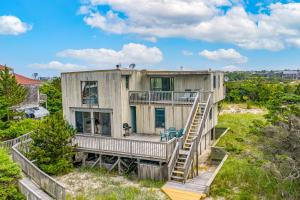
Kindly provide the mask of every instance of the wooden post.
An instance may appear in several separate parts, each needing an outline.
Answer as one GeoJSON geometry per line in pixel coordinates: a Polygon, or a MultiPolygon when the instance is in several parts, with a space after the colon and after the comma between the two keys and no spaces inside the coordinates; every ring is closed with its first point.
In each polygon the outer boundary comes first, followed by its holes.
{"type": "Polygon", "coordinates": [[[162,166],[161,161],[159,161],[160,171],[160,180],[164,179],[162,177],[162,166]]]}
{"type": "Polygon", "coordinates": [[[83,153],[83,157],[82,164],[85,168],[86,165],[86,159],[87,157],[86,153],[83,153]]]}
{"type": "Polygon", "coordinates": [[[102,156],[103,155],[99,154],[99,167],[102,168],[102,156]]]}
{"type": "Polygon", "coordinates": [[[140,159],[137,159],[137,169],[138,177],[140,180],[140,159]]]}
{"type": "Polygon", "coordinates": [[[121,175],[121,159],[122,158],[118,157],[118,174],[121,175]]]}
{"type": "Polygon", "coordinates": [[[198,177],[199,173],[199,154],[198,150],[199,142],[196,146],[196,174],[198,177]]]}

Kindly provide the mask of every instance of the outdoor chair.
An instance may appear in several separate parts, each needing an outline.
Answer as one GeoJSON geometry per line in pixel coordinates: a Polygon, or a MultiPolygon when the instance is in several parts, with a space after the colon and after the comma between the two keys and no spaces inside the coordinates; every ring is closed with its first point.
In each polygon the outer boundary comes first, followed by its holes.
{"type": "Polygon", "coordinates": [[[166,143],[167,142],[169,137],[168,138],[168,133],[162,132],[160,132],[160,139],[161,143],[165,138],[166,143]]]}
{"type": "Polygon", "coordinates": [[[183,136],[183,133],[184,129],[179,129],[181,130],[177,131],[176,137],[179,138],[183,136]]]}
{"type": "Polygon", "coordinates": [[[171,139],[175,137],[176,137],[177,132],[176,129],[177,128],[171,127],[167,130],[169,137],[169,139],[171,139]]]}

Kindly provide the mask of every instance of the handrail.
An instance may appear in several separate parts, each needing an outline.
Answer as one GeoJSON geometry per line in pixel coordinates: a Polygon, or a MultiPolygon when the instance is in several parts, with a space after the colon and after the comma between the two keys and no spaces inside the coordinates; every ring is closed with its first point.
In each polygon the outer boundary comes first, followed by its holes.
{"type": "Polygon", "coordinates": [[[179,143],[177,140],[176,145],[173,152],[169,162],[168,165],[168,179],[170,180],[173,168],[174,168],[177,160],[179,156],[179,143]]]}
{"type": "Polygon", "coordinates": [[[192,125],[193,116],[195,115],[196,109],[197,106],[200,100],[200,94],[199,91],[194,101],[193,105],[191,109],[191,113],[190,111],[186,124],[184,128],[183,135],[183,141],[182,145],[184,145],[187,135],[187,132],[190,127],[191,123],[192,125]]]}
{"type": "Polygon", "coordinates": [[[173,104],[188,105],[192,105],[196,96],[198,92],[196,91],[186,91],[182,92],[174,91],[130,91],[128,92],[129,102],[131,104],[138,104],[136,103],[145,104],[170,104],[175,105],[173,104]]]}
{"type": "Polygon", "coordinates": [[[10,149],[16,144],[29,139],[31,134],[32,134],[32,132],[28,132],[30,133],[27,133],[23,135],[13,139],[8,140],[1,142],[0,143],[0,148],[10,149]]]}
{"type": "Polygon", "coordinates": [[[184,169],[184,182],[186,182],[189,173],[188,173],[190,170],[192,166],[193,168],[192,164],[192,160],[194,156],[196,143],[195,140],[195,138],[191,144],[191,148],[188,155],[186,159],[186,161],[183,167],[184,169]]]}
{"type": "Polygon", "coordinates": [[[77,145],[77,149],[85,149],[110,153],[120,154],[146,158],[152,158],[166,161],[170,161],[169,160],[175,147],[176,137],[167,142],[155,142],[151,141],[135,140],[124,138],[115,138],[99,136],[88,135],[76,134],[72,141],[73,144],[77,145]]]}
{"type": "Polygon", "coordinates": [[[58,200],[65,200],[66,198],[66,192],[64,186],[63,186],[58,182],[40,169],[30,161],[20,152],[21,148],[27,149],[28,148],[28,144],[31,140],[28,140],[23,143],[19,143],[15,144],[12,148],[12,156],[14,161],[18,163],[25,174],[30,178],[46,192],[52,197],[58,200]]]}
{"type": "MultiPolygon", "coordinates": [[[[206,105],[201,119],[200,124],[197,131],[198,134],[197,135],[192,141],[190,150],[185,162],[184,167],[184,182],[187,180],[189,172],[193,166],[192,165],[192,160],[194,156],[197,151],[197,148],[200,140],[203,134],[203,129],[204,129],[208,114],[211,107],[212,101],[212,96],[210,92],[207,99],[207,100],[205,104],[206,105]]],[[[194,116],[194,113],[191,112],[190,115],[194,116]]],[[[184,138],[184,142],[185,144],[185,139],[187,138],[184,138]]],[[[190,123],[192,123],[191,121],[190,123]]]]}

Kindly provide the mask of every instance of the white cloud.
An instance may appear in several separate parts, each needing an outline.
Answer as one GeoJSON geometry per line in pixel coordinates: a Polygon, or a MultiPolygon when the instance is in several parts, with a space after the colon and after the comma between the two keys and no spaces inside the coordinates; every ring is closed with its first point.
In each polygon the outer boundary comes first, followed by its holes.
{"type": "Polygon", "coordinates": [[[18,17],[14,16],[0,16],[0,35],[18,35],[26,32],[32,29],[32,26],[21,21],[18,17]]]}
{"type": "Polygon", "coordinates": [[[202,50],[204,51],[199,52],[199,55],[204,57],[210,60],[219,61],[223,61],[233,63],[246,63],[248,60],[248,58],[242,55],[234,49],[219,49],[215,51],[202,50]]]}
{"type": "Polygon", "coordinates": [[[195,39],[213,42],[224,42],[231,43],[244,48],[251,49],[256,49],[279,50],[289,46],[288,39],[300,36],[300,3],[290,3],[284,4],[280,3],[272,4],[266,7],[270,14],[258,13],[260,14],[247,13],[241,3],[236,3],[233,5],[227,0],[222,1],[192,0],[166,0],[162,1],[140,0],[90,0],[91,9],[84,17],[84,21],[92,27],[101,29],[105,31],[117,34],[123,34],[132,33],[144,36],[155,37],[179,37],[195,39]],[[100,13],[96,7],[100,5],[109,5],[111,9],[106,13],[100,13]],[[229,6],[229,10],[225,12],[220,6],[229,6]]]}
{"type": "Polygon", "coordinates": [[[227,72],[240,71],[241,71],[241,68],[238,67],[233,65],[230,65],[222,67],[222,70],[227,72]]]}
{"type": "Polygon", "coordinates": [[[97,49],[68,49],[58,53],[57,56],[62,57],[72,58],[85,61],[89,63],[100,65],[107,65],[114,66],[120,63],[123,65],[127,65],[133,63],[143,66],[156,64],[162,61],[163,55],[161,51],[156,47],[148,47],[141,44],[130,43],[123,46],[121,50],[117,51],[112,49],[107,49],[103,48],[97,49]]]}
{"type": "Polygon", "coordinates": [[[190,51],[186,50],[182,50],[182,54],[185,56],[190,56],[194,55],[194,53],[190,51]]]}
{"type": "Polygon", "coordinates": [[[79,65],[68,63],[62,63],[58,61],[52,61],[48,63],[34,63],[29,65],[29,67],[31,67],[41,69],[46,69],[62,71],[73,71],[84,70],[88,68],[85,66],[79,65]]]}

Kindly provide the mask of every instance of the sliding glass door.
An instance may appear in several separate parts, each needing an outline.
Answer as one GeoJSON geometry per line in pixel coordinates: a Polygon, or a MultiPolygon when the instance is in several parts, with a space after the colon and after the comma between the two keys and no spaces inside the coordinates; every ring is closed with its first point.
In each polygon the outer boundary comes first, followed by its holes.
{"type": "Polygon", "coordinates": [[[95,134],[100,134],[98,135],[106,136],[110,137],[111,135],[111,115],[110,113],[98,112],[94,112],[94,128],[95,134]]]}
{"type": "Polygon", "coordinates": [[[91,113],[89,112],[84,112],[76,111],[75,114],[76,128],[78,133],[89,133],[89,135],[92,131],[91,130],[92,125],[91,127],[91,113]]]}

